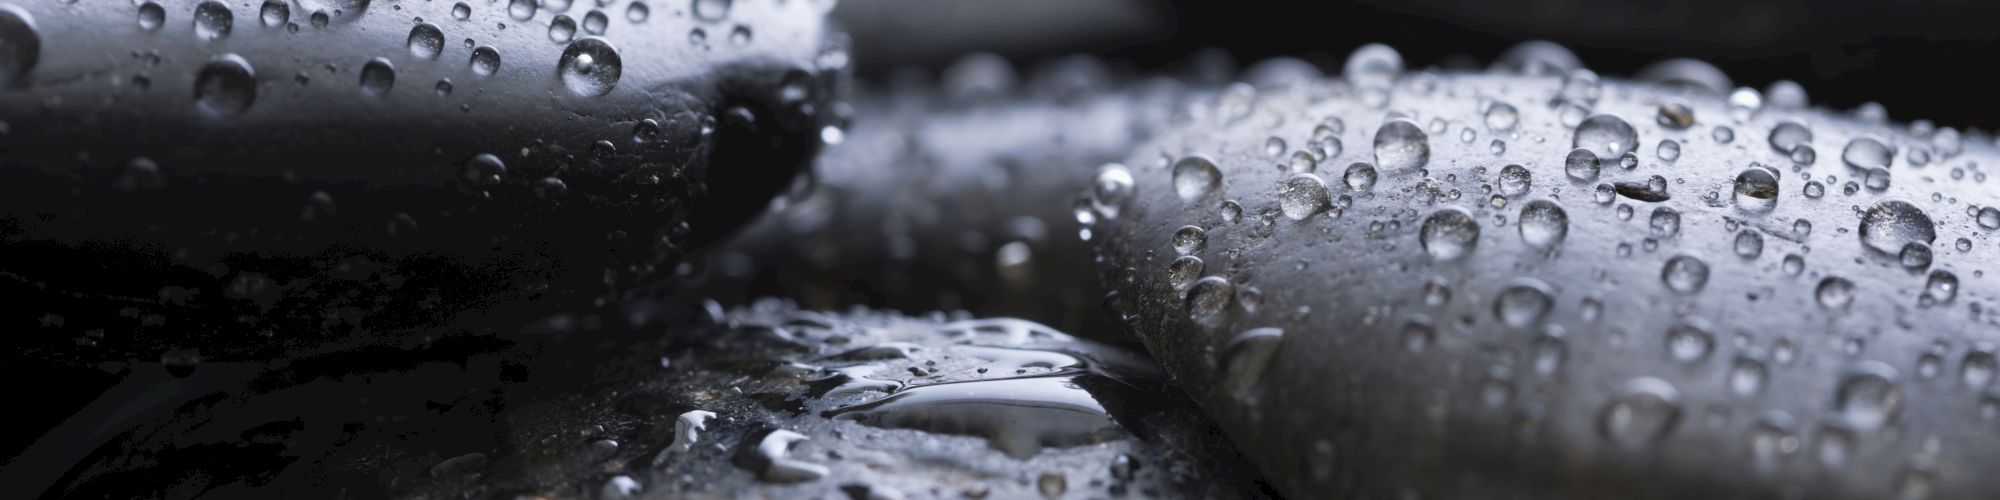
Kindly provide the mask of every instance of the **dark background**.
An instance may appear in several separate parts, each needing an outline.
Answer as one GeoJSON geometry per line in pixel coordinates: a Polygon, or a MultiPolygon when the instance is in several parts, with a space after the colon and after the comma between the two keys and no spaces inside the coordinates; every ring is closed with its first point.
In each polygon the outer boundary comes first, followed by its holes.
{"type": "Polygon", "coordinates": [[[2000,52],[2000,2],[1955,1],[1657,0],[1615,1],[1557,0],[1494,1],[1443,0],[1328,2],[1149,1],[1145,0],[929,0],[845,0],[835,14],[855,35],[855,59],[864,78],[879,78],[902,67],[942,68],[962,54],[983,50],[1007,56],[1025,69],[1035,61],[1078,52],[1105,55],[1116,68],[1137,71],[1170,69],[1203,48],[1222,48],[1241,66],[1272,56],[1299,56],[1335,74],[1348,54],[1361,43],[1382,42],[1397,48],[1411,68],[1430,67],[1450,56],[1471,56],[1483,65],[1514,43],[1538,39],[1557,42],[1577,53],[1586,66],[1606,75],[1629,75],[1649,63],[1672,57],[1696,57],[1720,67],[1739,84],[1761,88],[1785,78],[1803,84],[1816,105],[1848,110],[1870,100],[1882,103],[1898,123],[1927,118],[1942,126],[1995,129],[2000,123],[1983,97],[1995,91],[1989,67],[2000,52]]]}

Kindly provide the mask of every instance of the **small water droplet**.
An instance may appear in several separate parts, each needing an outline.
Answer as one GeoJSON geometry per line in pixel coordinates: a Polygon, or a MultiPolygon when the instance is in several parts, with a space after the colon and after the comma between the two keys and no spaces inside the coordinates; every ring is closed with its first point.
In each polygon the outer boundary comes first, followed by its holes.
{"type": "Polygon", "coordinates": [[[1737,175],[1734,184],[1734,199],[1739,208],[1754,211],[1768,211],[1776,206],[1779,187],[1777,172],[1759,165],[1746,168],[1737,175]]]}
{"type": "Polygon", "coordinates": [[[1697,318],[1688,318],[1685,322],[1669,329],[1665,339],[1667,351],[1673,360],[1684,363],[1694,363],[1704,360],[1714,348],[1714,335],[1710,333],[1706,323],[1697,318]]]}
{"type": "Polygon", "coordinates": [[[440,29],[437,25],[429,23],[422,23],[413,27],[407,38],[407,48],[412,55],[420,59],[434,59],[441,53],[444,43],[444,38],[440,29]]]}
{"type": "Polygon", "coordinates": [[[1897,372],[1885,363],[1877,361],[1863,361],[1848,372],[1837,386],[1833,408],[1846,423],[1861,431],[1871,431],[1880,428],[1896,417],[1903,396],[1897,384],[1897,372]]]}
{"type": "Polygon", "coordinates": [[[164,8],[156,2],[148,1],[139,6],[137,19],[140,29],[147,31],[152,31],[156,30],[164,23],[165,15],[164,8]]]}
{"type": "Polygon", "coordinates": [[[199,71],[196,76],[194,102],[198,109],[215,116],[236,116],[247,110],[255,100],[256,94],[255,74],[249,63],[241,57],[231,52],[212,57],[199,71]]]}
{"type": "Polygon", "coordinates": [[[604,95],[614,89],[622,72],[622,61],[618,51],[608,42],[598,37],[585,37],[568,44],[559,61],[559,71],[564,87],[575,95],[587,97],[604,95]]]}
{"type": "Polygon", "coordinates": [[[1599,114],[1587,118],[1575,128],[1572,147],[1591,150],[1599,158],[1617,158],[1636,149],[1638,139],[1637,134],[1633,127],[1623,119],[1613,115],[1599,114]]]}
{"type": "Polygon", "coordinates": [[[1734,245],[1734,251],[1740,257],[1748,259],[1754,259],[1761,255],[1764,244],[1762,234],[1750,229],[1743,229],[1736,234],[1734,245]]]}
{"type": "Polygon", "coordinates": [[[1600,174],[1600,159],[1588,148],[1577,148],[1570,151],[1565,160],[1565,173],[1572,179],[1588,182],[1597,179],[1600,174]]]}
{"type": "Polygon", "coordinates": [[[494,74],[501,68],[501,57],[497,50],[489,46],[479,46],[472,51],[469,61],[469,66],[473,73],[479,76],[489,76],[494,74]]]}
{"type": "Polygon", "coordinates": [[[733,0],[693,0],[691,9],[697,19],[706,22],[712,22],[719,21],[727,17],[733,4],[733,0]]]}
{"type": "Polygon", "coordinates": [[[1172,238],[1172,245],[1178,254],[1183,255],[1197,254],[1205,248],[1207,241],[1207,235],[1201,227],[1191,226],[1184,226],[1175,232],[1172,238]]]}
{"type": "Polygon", "coordinates": [[[1863,215],[1859,230],[1862,241],[1868,247],[1885,254],[1897,255],[1911,242],[1929,244],[1935,241],[1936,235],[1932,219],[1918,206],[1908,201],[1893,198],[1878,201],[1870,206],[1863,215]]]}

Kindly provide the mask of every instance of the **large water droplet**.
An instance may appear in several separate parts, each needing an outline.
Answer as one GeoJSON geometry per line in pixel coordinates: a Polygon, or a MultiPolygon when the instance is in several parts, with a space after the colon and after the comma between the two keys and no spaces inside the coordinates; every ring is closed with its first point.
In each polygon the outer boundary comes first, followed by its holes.
{"type": "Polygon", "coordinates": [[[1458,259],[1470,253],[1475,248],[1480,230],[1477,221],[1465,210],[1454,207],[1447,207],[1430,214],[1423,222],[1419,236],[1421,245],[1434,260],[1449,261],[1458,259]]]}
{"type": "Polygon", "coordinates": [[[1875,203],[1866,210],[1859,227],[1860,236],[1864,244],[1870,248],[1888,255],[1897,255],[1910,243],[1932,244],[1936,237],[1935,230],[1931,217],[1914,203],[1898,199],[1885,199],[1875,203]]]}
{"type": "Polygon", "coordinates": [[[1430,150],[1426,134],[1416,124],[1406,120],[1397,119],[1387,122],[1378,129],[1374,138],[1375,165],[1393,171],[1420,168],[1426,165],[1429,158],[1430,150]]]}
{"type": "Polygon", "coordinates": [[[234,53],[225,53],[212,58],[197,72],[194,93],[194,102],[199,110],[217,116],[236,116],[247,110],[256,98],[256,85],[254,71],[247,61],[234,53]]]}
{"type": "Polygon", "coordinates": [[[1689,255],[1677,255],[1668,259],[1662,269],[1661,280],[1671,290],[1685,294],[1691,294],[1699,292],[1705,286],[1709,273],[1708,265],[1699,258],[1689,255]]]}
{"type": "Polygon", "coordinates": [[[1524,204],[1520,212],[1518,226],[1523,241],[1531,246],[1539,248],[1551,248],[1559,244],[1566,238],[1568,226],[1567,213],[1554,201],[1537,199],[1524,204]]]}
{"type": "Polygon", "coordinates": [[[1617,158],[1636,150],[1638,138],[1633,127],[1623,119],[1613,115],[1599,114],[1586,119],[1575,128],[1572,148],[1590,149],[1599,158],[1617,158]]]}
{"type": "Polygon", "coordinates": [[[559,71],[564,87],[576,95],[589,97],[603,95],[611,91],[616,85],[622,72],[622,60],[615,48],[603,39],[595,37],[585,37],[571,43],[564,51],[559,62],[559,71]]]}
{"type": "Polygon", "coordinates": [[[1222,176],[1220,171],[1211,159],[1200,155],[1193,155],[1181,159],[1175,163],[1172,173],[1174,187],[1178,196],[1185,201],[1193,201],[1217,191],[1220,187],[1222,176]]]}
{"type": "Polygon", "coordinates": [[[1680,419],[1681,411],[1678,392],[1672,385],[1661,379],[1649,377],[1642,377],[1626,381],[1601,412],[1598,421],[1599,432],[1607,439],[1624,446],[1637,446],[1646,445],[1663,439],[1674,431],[1680,419]]]}
{"type": "Polygon", "coordinates": [[[1286,180],[1280,192],[1280,207],[1285,216],[1293,220],[1302,220],[1327,209],[1330,205],[1329,193],[1323,180],[1314,174],[1306,173],[1294,174],[1286,180]]]}

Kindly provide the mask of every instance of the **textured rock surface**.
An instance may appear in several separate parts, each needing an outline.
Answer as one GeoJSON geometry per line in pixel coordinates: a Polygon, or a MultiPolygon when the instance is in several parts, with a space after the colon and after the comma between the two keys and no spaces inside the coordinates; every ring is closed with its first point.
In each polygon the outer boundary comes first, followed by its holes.
{"type": "Polygon", "coordinates": [[[1670,67],[1654,77],[1677,85],[1576,77],[1405,73],[1365,49],[1349,62],[1348,79],[1255,90],[1239,86],[1197,106],[1207,113],[1132,153],[1092,196],[1117,214],[1093,226],[1113,302],[1164,366],[1288,495],[1453,498],[1768,496],[1977,498],[1995,485],[1983,466],[2000,458],[1991,430],[2000,405],[1992,383],[1994,342],[2000,342],[1993,277],[2000,198],[1985,172],[2000,156],[1988,140],[1945,129],[1884,123],[1878,107],[1850,113],[1800,108],[1803,92],[1738,90],[1733,98],[1699,88],[1713,78],[1670,67]],[[1301,162],[1294,152],[1326,144],[1327,136],[1345,144],[1301,162]]]}
{"type": "Polygon", "coordinates": [[[655,280],[690,246],[714,239],[753,215],[819,147],[822,126],[842,119],[835,105],[848,59],[840,37],[823,22],[831,2],[705,2],[650,6],[643,2],[455,2],[281,1],[232,3],[175,0],[133,3],[34,2],[0,8],[7,91],[0,99],[6,181],[0,192],[0,241],[7,294],[21,299],[4,314],[9,355],[77,364],[192,356],[214,359],[256,359],[357,341],[365,345],[441,323],[462,311],[527,298],[578,303],[655,280]]]}
{"type": "Polygon", "coordinates": [[[1064,58],[1018,80],[1006,62],[990,56],[970,56],[945,71],[937,84],[905,84],[863,93],[841,143],[828,147],[812,169],[754,225],[698,262],[703,272],[687,278],[702,284],[694,293],[740,304],[767,294],[784,294],[809,308],[890,307],[910,312],[963,309],[978,315],[1004,315],[1031,318],[1086,335],[1121,333],[1105,321],[1088,245],[1077,238],[1077,191],[1086,187],[1100,165],[1117,160],[1185,110],[1179,104],[1208,91],[1165,78],[1116,84],[1099,61],[1085,57],[1064,58]]]}

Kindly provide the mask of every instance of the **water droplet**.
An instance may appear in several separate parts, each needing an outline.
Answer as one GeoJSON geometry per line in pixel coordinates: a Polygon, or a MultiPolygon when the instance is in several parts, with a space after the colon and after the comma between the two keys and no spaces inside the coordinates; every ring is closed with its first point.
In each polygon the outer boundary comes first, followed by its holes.
{"type": "Polygon", "coordinates": [[[559,71],[564,86],[575,95],[588,97],[603,95],[610,92],[616,85],[622,72],[622,61],[620,55],[610,43],[598,37],[586,37],[570,43],[561,56],[559,63],[559,71]]]}
{"type": "Polygon", "coordinates": [[[1899,410],[1902,397],[1900,389],[1897,385],[1897,372],[1885,363],[1870,360],[1859,363],[1844,376],[1836,390],[1833,408],[1846,423],[1861,431],[1870,431],[1878,429],[1893,419],[1899,410]]]}
{"type": "Polygon", "coordinates": [[[1707,264],[1697,257],[1683,254],[1669,258],[1663,267],[1661,278],[1664,284],[1671,290],[1685,294],[1699,293],[1705,285],[1709,274],[1709,269],[1707,264]]]}
{"type": "Polygon", "coordinates": [[[260,9],[260,19],[265,28],[275,28],[289,23],[290,7],[285,0],[265,0],[260,9]]]}
{"type": "Polygon", "coordinates": [[[1281,138],[1273,136],[1267,139],[1265,146],[1265,152],[1266,156],[1275,159],[1279,159],[1287,150],[1287,143],[1281,138]]]}
{"type": "Polygon", "coordinates": [[[420,59],[434,59],[441,53],[444,43],[444,37],[439,27],[430,23],[421,23],[412,28],[407,39],[407,47],[411,54],[420,59]]]}
{"type": "Polygon", "coordinates": [[[706,22],[714,22],[724,19],[730,12],[733,0],[693,0],[692,9],[697,19],[706,22]]]}
{"type": "Polygon", "coordinates": [[[366,62],[360,72],[360,85],[364,94],[377,97],[385,95],[393,86],[395,79],[395,71],[391,62],[387,58],[378,57],[366,62]]]}
{"type": "Polygon", "coordinates": [[[233,116],[241,114],[250,107],[256,96],[256,83],[253,69],[247,61],[232,52],[212,57],[199,71],[196,76],[194,102],[201,111],[217,116],[233,116]]]}
{"type": "Polygon", "coordinates": [[[229,36],[233,22],[233,15],[227,6],[218,1],[208,0],[197,5],[194,15],[194,26],[197,37],[205,41],[209,41],[223,38],[229,36]]]}
{"type": "Polygon", "coordinates": [[[1719,143],[1731,143],[1735,137],[1735,133],[1730,127],[1724,126],[1716,126],[1712,131],[1711,135],[1714,140],[1719,143]]]}
{"type": "Polygon", "coordinates": [[[449,78],[441,79],[435,84],[434,89],[435,95],[441,98],[449,96],[453,89],[453,85],[449,78]]]}
{"type": "Polygon", "coordinates": [[[587,33],[595,35],[603,35],[608,26],[608,16],[600,10],[592,10],[586,14],[582,26],[587,33]]]}
{"type": "MultiPolygon", "coordinates": [[[[789,457],[789,451],[796,443],[809,440],[806,436],[787,430],[780,429],[772,431],[759,440],[755,448],[756,454],[763,466],[763,470],[759,473],[759,478],[765,481],[787,483],[810,481],[822,478],[829,474],[830,470],[824,466],[789,457]]],[[[894,398],[885,398],[879,401],[887,402],[894,398]]],[[[914,389],[904,393],[916,392],[914,389]]]]}
{"type": "Polygon", "coordinates": [[[1130,199],[1135,189],[1135,182],[1129,170],[1120,164],[1112,163],[1100,167],[1099,173],[1092,185],[1092,204],[1094,209],[1108,219],[1117,218],[1123,205],[1130,199]]]}
{"type": "Polygon", "coordinates": [[[1754,357],[1745,355],[1736,358],[1731,368],[1728,378],[1728,383],[1731,391],[1740,396],[1751,396],[1761,391],[1768,374],[1768,370],[1764,362],[1754,357]]]}
{"type": "Polygon", "coordinates": [[[1713,349],[1715,341],[1706,324],[1698,318],[1688,318],[1685,322],[1669,329],[1665,339],[1667,351],[1673,360],[1684,363],[1694,363],[1704,360],[1713,349]]]}
{"type": "Polygon", "coordinates": [[[566,15],[557,15],[551,22],[547,34],[549,39],[554,42],[563,43],[571,41],[574,37],[577,27],[574,19],[566,15]]]}
{"type": "Polygon", "coordinates": [[[1993,381],[1996,374],[1996,370],[2000,370],[2000,365],[1996,364],[1995,352],[1989,347],[1975,349],[1967,352],[1961,364],[1960,375],[1961,382],[1970,387],[1983,388],[1993,381]]]}
{"type": "Polygon", "coordinates": [[[1734,181],[1734,199],[1739,208],[1755,211],[1768,211],[1776,206],[1779,186],[1777,172],[1761,166],[1752,166],[1741,171],[1734,181]]]}
{"type": "Polygon", "coordinates": [[[1519,121],[1519,115],[1516,108],[1506,103],[1495,102],[1489,107],[1484,115],[1485,123],[1489,130],[1497,132],[1515,129],[1519,121]]]}
{"type": "Polygon", "coordinates": [[[1219,370],[1222,374],[1224,388],[1239,399],[1249,399],[1278,352],[1283,340],[1283,330],[1275,328],[1255,328],[1241,333],[1229,340],[1221,353],[1219,370]]]}
{"type": "Polygon", "coordinates": [[[1905,246],[1899,255],[1899,260],[1902,266],[1909,269],[1920,270],[1929,267],[1933,259],[1933,251],[1929,245],[1923,243],[1911,242],[1905,246]]]}
{"type": "Polygon", "coordinates": [[[1830,309],[1844,309],[1854,300],[1855,285],[1849,280],[1835,276],[1830,276],[1823,279],[1816,288],[1815,295],[1819,304],[1823,307],[1830,309]]]}
{"type": "Polygon", "coordinates": [[[139,6],[137,19],[140,29],[147,31],[153,31],[158,29],[164,22],[165,14],[164,9],[159,3],[148,1],[139,6]]]}
{"type": "Polygon", "coordinates": [[[1407,120],[1398,119],[1387,122],[1377,130],[1374,140],[1375,165],[1395,171],[1420,168],[1427,164],[1430,152],[1427,136],[1417,125],[1407,120]]]}
{"type": "Polygon", "coordinates": [[[1667,103],[1659,105],[1657,116],[1657,122],[1664,127],[1683,130],[1692,126],[1695,122],[1694,111],[1684,104],[1674,103],[1667,103]]]}
{"type": "Polygon", "coordinates": [[[1222,174],[1211,159],[1200,155],[1194,155],[1183,158],[1175,163],[1173,170],[1173,181],[1177,195],[1185,201],[1192,201],[1209,195],[1219,189],[1222,179],[1222,174]]]}
{"type": "Polygon", "coordinates": [[[1564,74],[1558,94],[1559,100],[1575,107],[1586,106],[1593,104],[1597,101],[1601,93],[1599,77],[1596,73],[1588,69],[1578,68],[1564,74]]]}
{"type": "Polygon", "coordinates": [[[1679,232],[1681,220],[1678,212],[1670,208],[1660,207],[1654,209],[1649,218],[1649,227],[1652,235],[1661,238],[1668,238],[1676,236],[1679,232]]]}
{"type": "Polygon", "coordinates": [[[1938,270],[1930,273],[1925,286],[1924,296],[1940,304],[1952,302],[1955,297],[1959,282],[1955,274],[1948,271],[1938,270]]]}
{"type": "Polygon", "coordinates": [[[1533,200],[1523,205],[1519,218],[1518,227],[1523,241],[1531,246],[1544,249],[1551,248],[1559,244],[1566,238],[1568,226],[1567,214],[1557,203],[1547,200],[1533,200]]]}
{"type": "Polygon", "coordinates": [[[1208,276],[1195,281],[1189,285],[1185,306],[1191,318],[1197,322],[1206,323],[1219,319],[1222,313],[1226,311],[1234,296],[1234,287],[1225,279],[1215,276],[1208,276]]]}
{"type": "Polygon", "coordinates": [[[1565,160],[1565,172],[1567,176],[1573,179],[1586,182],[1595,180],[1600,174],[1600,161],[1596,154],[1586,148],[1577,148],[1570,151],[1565,160]]]}
{"type": "Polygon", "coordinates": [[[1220,218],[1226,223],[1232,224],[1236,223],[1240,220],[1242,213],[1242,208],[1240,204],[1233,200],[1226,200],[1219,205],[1218,211],[1220,218]]]}
{"type": "Polygon", "coordinates": [[[1800,146],[1805,145],[1812,140],[1813,135],[1810,129],[1796,122],[1788,121],[1779,124],[1773,128],[1768,138],[1770,146],[1779,152],[1790,153],[1800,146]]]}
{"type": "Polygon", "coordinates": [[[1600,414],[1598,424],[1599,432],[1607,439],[1625,446],[1647,445],[1665,438],[1675,430],[1680,419],[1681,411],[1678,392],[1672,385],[1661,379],[1649,377],[1642,377],[1629,380],[1622,384],[1613,399],[1608,402],[1600,414]]]}
{"type": "Polygon", "coordinates": [[[1494,315],[1505,325],[1514,329],[1526,329],[1539,325],[1553,306],[1553,293],[1547,283],[1531,278],[1516,278],[1496,296],[1494,304],[1494,315]]]}
{"type": "Polygon", "coordinates": [[[1980,208],[1976,218],[1977,223],[1981,228],[1990,230],[1995,229],[2000,229],[2000,208],[1989,206],[1980,208]]]}
{"type": "Polygon", "coordinates": [[[1476,245],[1480,229],[1476,220],[1465,210],[1454,207],[1447,207],[1432,213],[1424,220],[1420,232],[1420,244],[1433,259],[1440,261],[1450,261],[1458,259],[1472,252],[1476,245]]]}
{"type": "Polygon", "coordinates": [[[1635,129],[1624,120],[1614,115],[1600,114],[1587,118],[1575,128],[1572,147],[1591,150],[1599,158],[1617,158],[1636,149],[1638,138],[1635,129]]]}
{"type": "Polygon", "coordinates": [[[1344,73],[1345,78],[1359,89],[1383,89],[1391,86],[1402,71],[1404,66],[1403,59],[1397,51],[1386,45],[1371,43],[1357,48],[1345,62],[1344,73]]]}
{"type": "Polygon", "coordinates": [[[1292,155],[1288,162],[1284,165],[1289,172],[1296,173],[1310,173],[1316,170],[1317,162],[1316,158],[1310,153],[1306,151],[1296,151],[1292,155]]]}
{"type": "Polygon", "coordinates": [[[1734,245],[1734,251],[1740,258],[1753,259],[1761,255],[1764,244],[1762,235],[1751,229],[1743,229],[1736,234],[1734,245]]]}
{"type": "Polygon", "coordinates": [[[539,4],[538,0],[511,0],[509,4],[508,10],[510,17],[518,21],[525,21],[533,17],[535,13],[539,8],[539,4]]]}
{"type": "Polygon", "coordinates": [[[473,73],[480,76],[489,76],[494,74],[501,68],[501,57],[497,50],[489,46],[481,46],[474,49],[469,60],[469,66],[473,73]]]}
{"type": "Polygon", "coordinates": [[[1205,248],[1207,241],[1207,235],[1201,227],[1191,226],[1184,226],[1175,232],[1172,238],[1172,245],[1178,254],[1185,255],[1198,253],[1205,248]]]}
{"type": "Polygon", "coordinates": [[[1859,230],[1863,243],[1874,250],[1891,255],[1899,254],[1905,246],[1913,242],[1931,244],[1936,236],[1932,220],[1923,210],[1913,203],[1899,199],[1885,199],[1875,203],[1868,208],[1861,221],[1859,230]]]}
{"type": "Polygon", "coordinates": [[[1435,342],[1436,332],[1429,319],[1420,315],[1409,320],[1405,325],[1401,333],[1401,337],[1405,347],[1411,352],[1422,352],[1435,342]]]}
{"type": "Polygon", "coordinates": [[[1205,263],[1197,257],[1189,255],[1176,258],[1168,264],[1167,275],[1169,285],[1178,290],[1183,290],[1202,274],[1205,270],[1205,263]]]}
{"type": "Polygon", "coordinates": [[[636,1],[629,5],[626,11],[626,17],[629,22],[636,24],[645,22],[650,17],[650,9],[645,3],[636,1]]]}
{"type": "Polygon", "coordinates": [[[1823,184],[1817,181],[1808,181],[1803,190],[1804,193],[1808,198],[1815,199],[1822,197],[1825,193],[1825,188],[1823,184]]]}
{"type": "Polygon", "coordinates": [[[1532,187],[1532,176],[1526,168],[1517,164],[1510,164],[1500,170],[1497,180],[1500,195],[1511,197],[1525,195],[1532,187]]]}
{"type": "Polygon", "coordinates": [[[1880,169],[1885,169],[1889,166],[1893,152],[1886,146],[1875,139],[1863,137],[1851,140],[1843,149],[1842,158],[1845,163],[1852,167],[1865,170],[1880,169]]]}
{"type": "Polygon", "coordinates": [[[451,11],[451,15],[454,19],[462,21],[469,19],[471,12],[470,6],[463,2],[458,2],[453,7],[451,11]]]}
{"type": "Polygon", "coordinates": [[[1348,166],[1343,176],[1343,182],[1353,191],[1370,191],[1377,181],[1378,175],[1374,166],[1364,162],[1355,162],[1348,166]]]}
{"type": "Polygon", "coordinates": [[[1303,220],[1327,209],[1330,205],[1329,194],[1324,182],[1318,176],[1308,173],[1297,173],[1286,180],[1280,192],[1280,207],[1285,216],[1293,220],[1303,220]]]}

